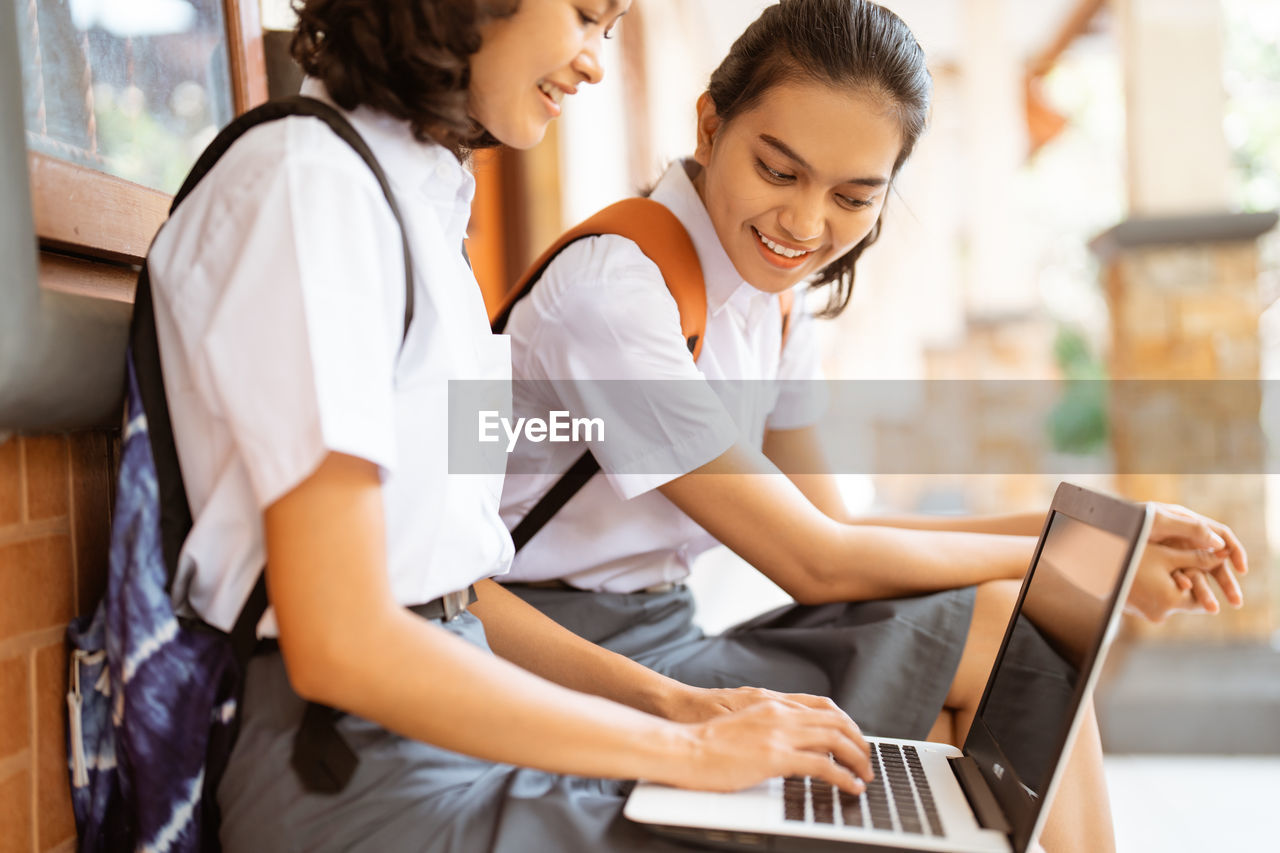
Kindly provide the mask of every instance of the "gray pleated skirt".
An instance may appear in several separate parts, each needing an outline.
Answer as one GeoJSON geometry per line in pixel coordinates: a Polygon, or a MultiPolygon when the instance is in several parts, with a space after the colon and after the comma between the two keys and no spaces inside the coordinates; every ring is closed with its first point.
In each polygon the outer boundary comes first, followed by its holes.
{"type": "MultiPolygon", "coordinates": [[[[254,657],[248,669],[241,730],[219,790],[223,845],[227,853],[293,851],[448,851],[452,853],[494,853],[680,851],[689,849],[663,841],[622,817],[621,810],[631,783],[564,776],[481,761],[404,738],[358,717],[341,717],[337,729],[361,758],[347,789],[333,796],[304,791],[289,765],[293,739],[306,704],[291,689],[279,652],[254,657]]],[[[443,627],[488,651],[482,623],[468,612],[443,627]]]]}
{"type": "Polygon", "coordinates": [[[562,625],[585,638],[680,681],[705,688],[749,686],[832,697],[869,735],[923,739],[936,721],[955,674],[971,621],[975,593],[971,587],[905,598],[838,604],[785,606],[741,624],[717,636],[707,636],[694,622],[695,609],[692,594],[683,585],[665,593],[602,593],[512,584],[507,588],[562,625]]]}

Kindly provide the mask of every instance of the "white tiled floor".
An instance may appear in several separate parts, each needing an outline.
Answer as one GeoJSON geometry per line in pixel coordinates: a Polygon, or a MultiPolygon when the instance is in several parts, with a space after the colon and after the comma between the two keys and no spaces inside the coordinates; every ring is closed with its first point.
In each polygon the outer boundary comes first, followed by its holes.
{"type": "Polygon", "coordinates": [[[1107,756],[1106,769],[1119,853],[1248,853],[1280,850],[1280,756],[1256,757],[1174,756],[1107,756]]]}

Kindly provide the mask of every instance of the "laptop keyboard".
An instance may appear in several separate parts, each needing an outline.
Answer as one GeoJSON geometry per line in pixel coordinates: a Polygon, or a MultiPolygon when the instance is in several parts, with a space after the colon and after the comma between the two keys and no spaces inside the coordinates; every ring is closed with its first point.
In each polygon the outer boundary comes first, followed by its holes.
{"type": "Polygon", "coordinates": [[[943,835],[937,809],[916,748],[892,743],[870,743],[871,761],[876,776],[861,796],[852,796],[820,780],[809,777],[793,777],[785,779],[783,785],[784,816],[786,820],[817,824],[858,827],[925,835],[943,835]]]}

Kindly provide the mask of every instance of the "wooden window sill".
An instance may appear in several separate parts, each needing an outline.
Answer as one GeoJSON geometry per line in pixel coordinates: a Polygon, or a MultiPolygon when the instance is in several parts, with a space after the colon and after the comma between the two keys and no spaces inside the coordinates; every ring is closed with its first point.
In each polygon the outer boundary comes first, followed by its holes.
{"type": "Polygon", "coordinates": [[[28,153],[28,162],[33,193],[33,210],[36,235],[43,247],[88,255],[110,261],[140,264],[156,232],[167,216],[172,199],[169,195],[125,180],[37,153],[28,153]]]}

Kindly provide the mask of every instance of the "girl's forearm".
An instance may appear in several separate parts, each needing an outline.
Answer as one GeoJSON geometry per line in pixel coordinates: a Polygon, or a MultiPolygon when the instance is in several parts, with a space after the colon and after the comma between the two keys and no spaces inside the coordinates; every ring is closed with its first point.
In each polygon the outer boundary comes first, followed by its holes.
{"type": "Polygon", "coordinates": [[[788,548],[761,548],[741,555],[802,604],[872,600],[926,593],[1004,579],[1021,579],[1030,563],[1036,543],[1034,537],[830,523],[815,526],[807,537],[791,537],[788,548]]]}
{"type": "Polygon", "coordinates": [[[896,597],[971,585],[993,580],[1021,578],[1031,561],[1036,540],[1029,537],[869,526],[847,526],[841,532],[839,550],[810,574],[820,600],[843,601],[896,597]]]}
{"type": "Polygon", "coordinates": [[[687,747],[688,728],[604,699],[572,691],[535,676],[410,613],[394,600],[386,567],[383,503],[379,473],[373,462],[331,453],[308,479],[266,509],[264,520],[267,548],[267,589],[279,629],[280,646],[292,686],[301,696],[364,717],[402,735],[481,758],[560,772],[620,778],[644,776],[665,781],[672,767],[685,765],[681,751],[687,747]]]}
{"type": "MultiPolygon", "coordinates": [[[[865,748],[851,722],[841,713],[772,699],[741,712],[691,724],[675,722],[547,681],[404,609],[394,598],[388,572],[380,474],[373,462],[333,452],[305,481],[267,507],[263,518],[268,557],[266,579],[288,677],[299,696],[358,715],[405,736],[487,760],[561,773],[608,778],[645,778],[670,784],[727,790],[754,784],[771,775],[815,775],[852,792],[858,786],[852,774],[829,761],[828,754],[837,754],[845,764],[867,770],[865,748]]],[[[513,656],[529,655],[536,661],[550,658],[544,645],[561,646],[568,641],[521,615],[508,598],[481,582],[485,601],[519,620],[511,630],[494,624],[496,645],[513,656]],[[512,651],[522,643],[532,647],[529,652],[512,651]]],[[[645,688],[629,695],[624,672],[602,692],[630,696],[638,705],[645,688]]],[[[591,664],[578,676],[550,667],[566,681],[589,680],[610,667],[591,664]]]]}
{"type": "Polygon", "coordinates": [[[988,516],[850,516],[846,523],[863,526],[867,525],[922,530],[966,532],[1018,536],[1039,536],[1044,523],[1045,514],[1028,512],[988,516]]]}
{"type": "Polygon", "coordinates": [[[670,767],[681,764],[692,744],[687,728],[605,699],[568,690],[476,648],[436,626],[397,608],[359,638],[330,646],[334,651],[327,660],[306,663],[311,670],[323,669],[325,677],[313,680],[305,697],[362,716],[402,735],[478,758],[556,772],[596,777],[668,779],[670,767]]]}
{"type": "Polygon", "coordinates": [[[964,586],[989,580],[1021,577],[1030,562],[1036,540],[1028,536],[846,524],[818,510],[794,482],[782,475],[756,451],[739,444],[705,466],[660,487],[662,493],[705,529],[803,604],[884,598],[964,586]]]}
{"type": "Polygon", "coordinates": [[[692,688],[656,672],[628,658],[591,643],[568,630],[494,581],[486,580],[476,584],[478,600],[472,611],[484,621],[488,644],[497,655],[536,675],[573,690],[602,697],[657,716],[670,719],[692,688]]]}

